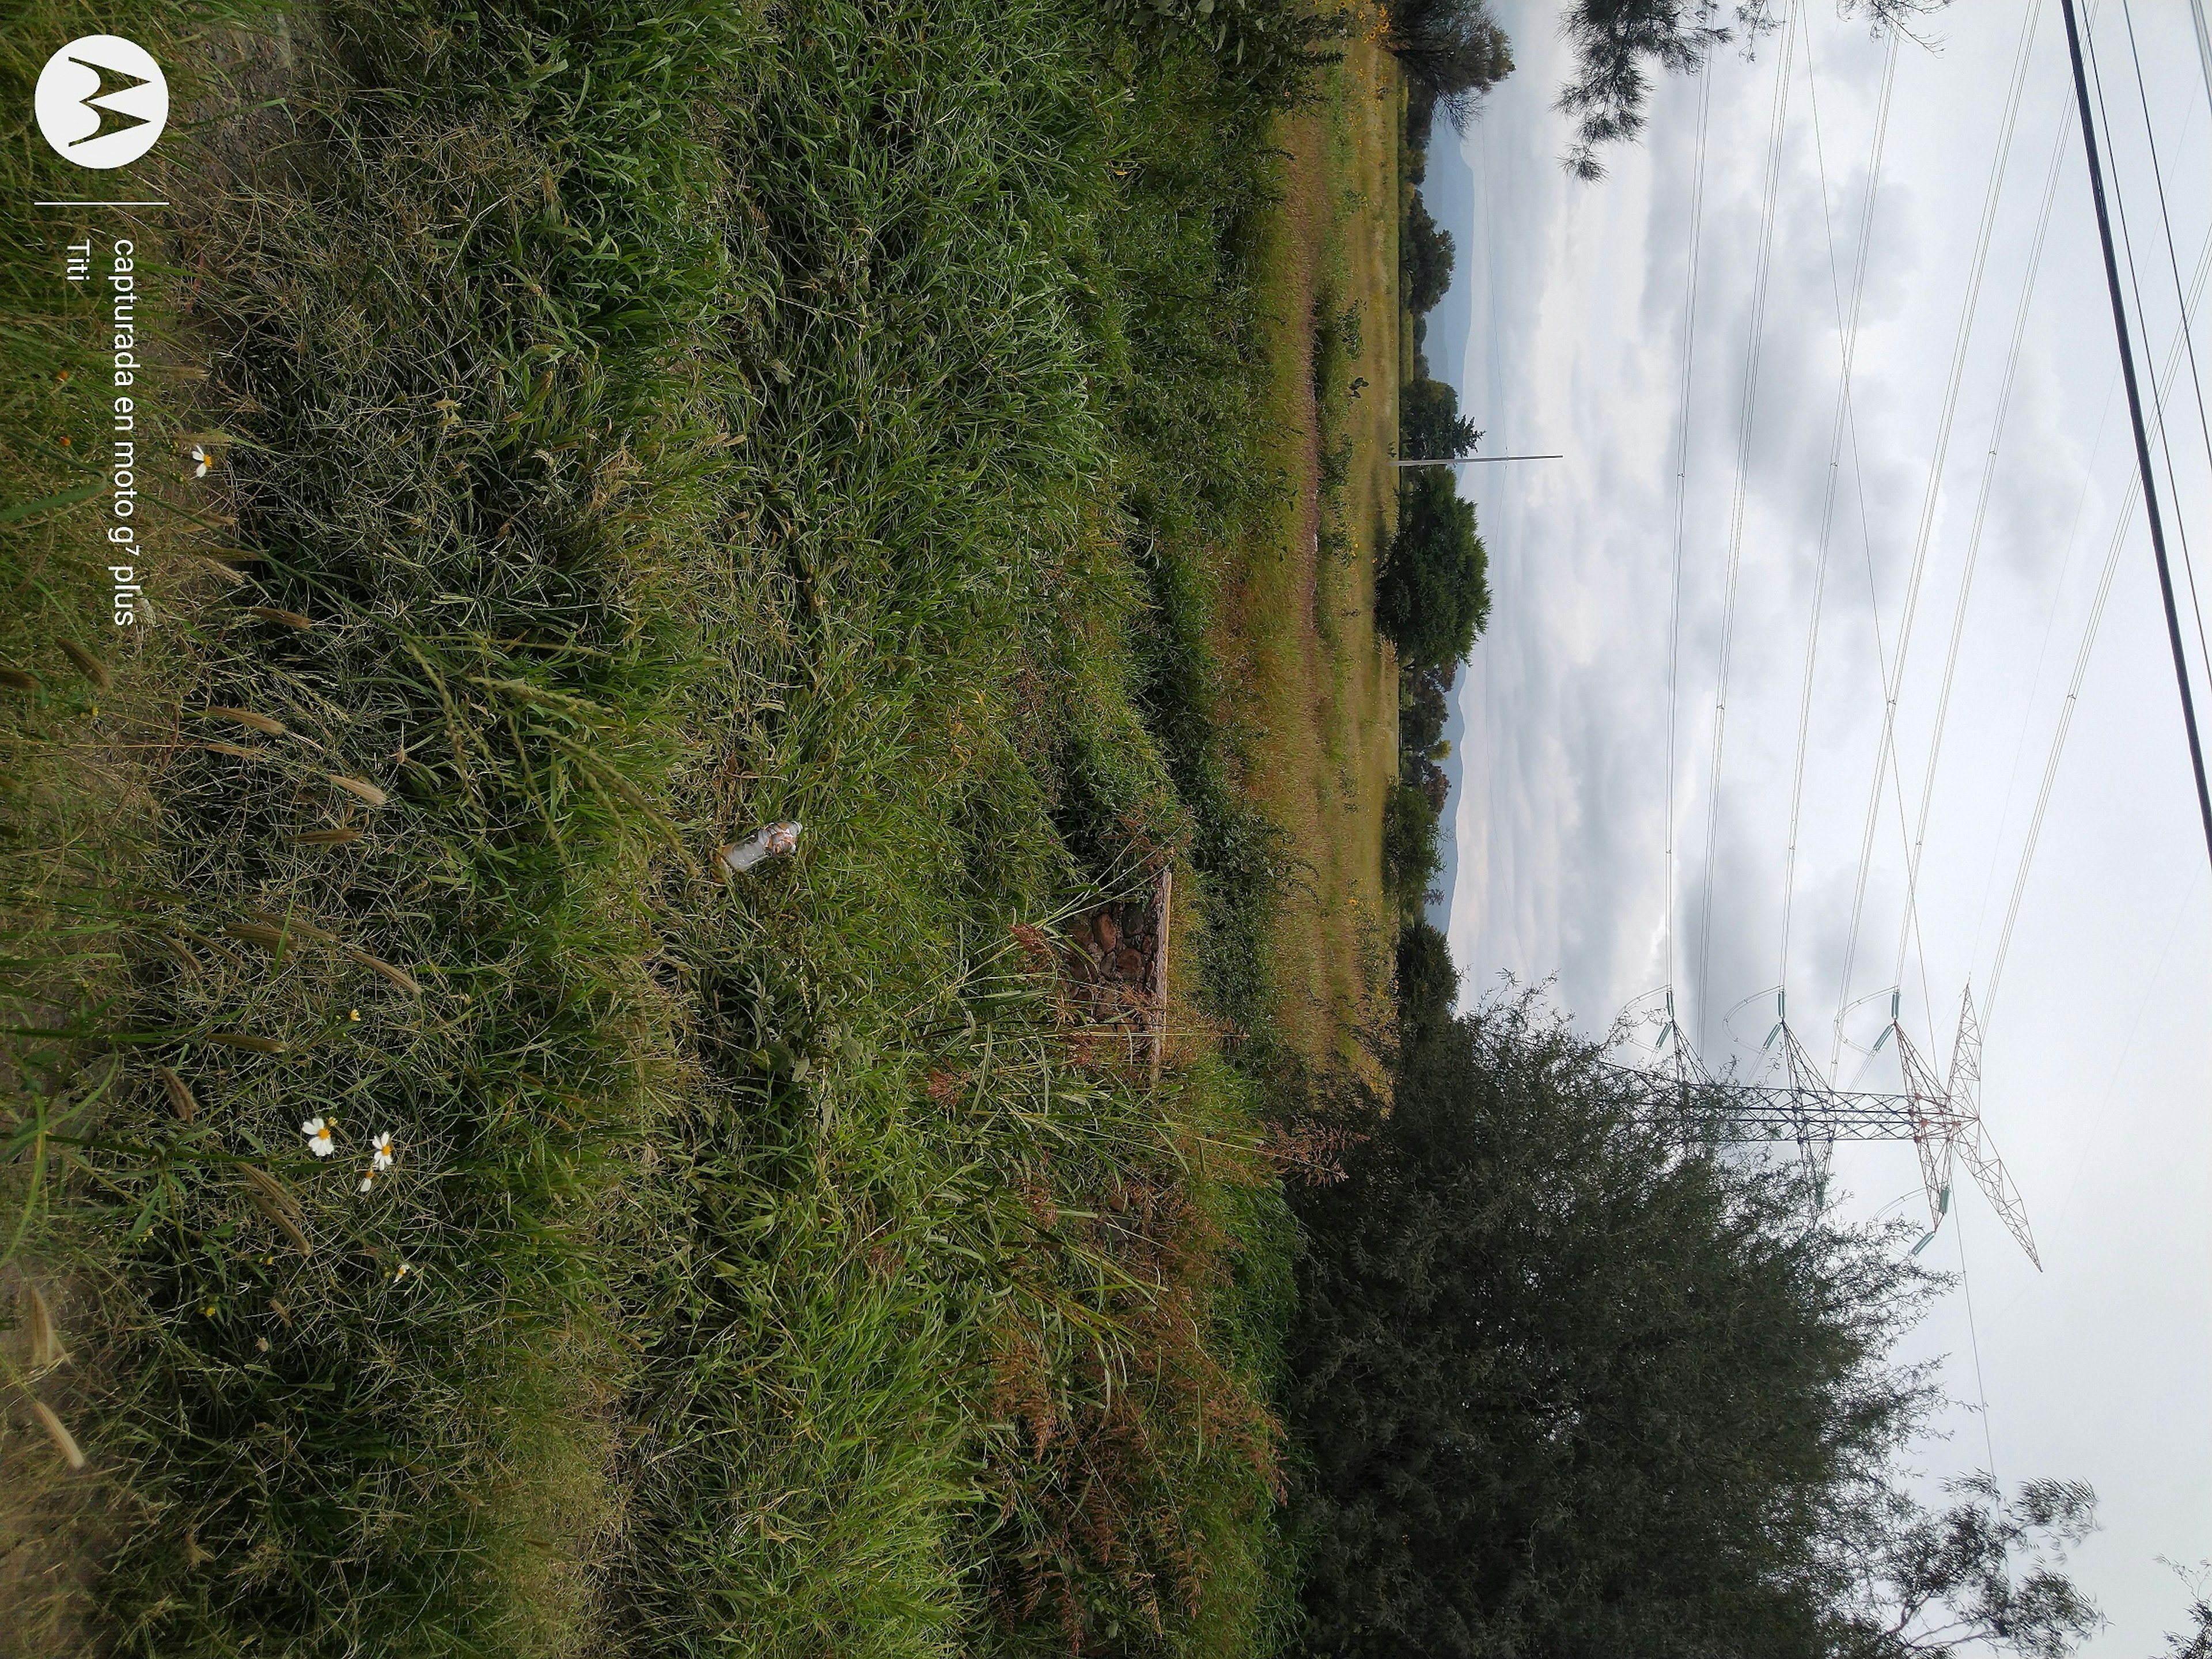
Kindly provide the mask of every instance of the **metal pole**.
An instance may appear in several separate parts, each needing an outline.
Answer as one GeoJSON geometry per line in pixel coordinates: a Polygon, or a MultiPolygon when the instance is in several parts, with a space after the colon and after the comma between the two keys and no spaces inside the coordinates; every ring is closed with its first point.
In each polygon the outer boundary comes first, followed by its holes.
{"type": "Polygon", "coordinates": [[[1564,459],[1560,454],[1471,457],[1425,459],[1399,459],[1393,462],[1395,466],[1405,468],[1511,461],[1564,459]]]}

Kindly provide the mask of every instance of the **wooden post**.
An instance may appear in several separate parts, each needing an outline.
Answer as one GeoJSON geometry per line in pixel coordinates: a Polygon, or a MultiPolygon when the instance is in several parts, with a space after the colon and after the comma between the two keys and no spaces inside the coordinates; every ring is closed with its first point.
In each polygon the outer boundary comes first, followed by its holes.
{"type": "Polygon", "coordinates": [[[1150,1063],[1151,1081],[1156,1086],[1161,1075],[1167,1024],[1168,957],[1171,908],[1172,868],[1163,870],[1152,904],[1153,960],[1149,990],[1152,1026],[1150,1063]]]}

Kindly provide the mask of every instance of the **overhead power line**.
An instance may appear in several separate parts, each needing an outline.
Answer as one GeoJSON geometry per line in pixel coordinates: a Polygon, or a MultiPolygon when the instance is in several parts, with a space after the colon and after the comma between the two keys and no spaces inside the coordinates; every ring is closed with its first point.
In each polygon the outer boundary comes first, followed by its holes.
{"type": "Polygon", "coordinates": [[[2034,808],[2031,815],[2006,914],[1996,945],[1984,1005],[1985,1018],[1992,1021],[2026,887],[2081,689],[2134,514],[2141,499],[2141,478],[2131,479],[2108,547],[2055,731],[2034,808]]]}
{"type": "Polygon", "coordinates": [[[2042,7],[2037,0],[2024,18],[1963,302],[1906,587],[1895,653],[1890,665],[1869,800],[1864,824],[1838,1000],[1838,1006],[1848,1006],[1884,779],[1893,757],[1897,712],[1947,456],[2002,190],[2023,94],[2032,43],[2042,7]]]}
{"type": "Polygon", "coordinates": [[[1702,1038],[1705,1024],[1711,937],[1711,907],[1729,672],[1757,392],[1793,56],[1801,8],[1792,3],[1785,14],[1770,131],[1761,229],[1754,280],[1724,588],[1708,796],[1708,811],[1701,905],[1699,978],[1697,1017],[1702,1038]]]}
{"type": "MultiPolygon", "coordinates": [[[[2112,533],[2047,757],[2036,803],[2021,851],[1990,978],[1984,1018],[1992,1020],[2007,955],[2069,728],[2073,708],[2082,685],[2108,594],[2140,497],[2140,478],[2131,476],[2112,533]]],[[[2212,281],[2212,229],[2209,229],[2200,246],[2193,277],[2182,306],[2182,322],[2194,318],[2212,281]]],[[[2178,324],[2154,382],[2155,396],[2162,401],[2178,374],[2185,343],[2181,326],[2178,324]]],[[[2032,684],[2040,685],[2043,660],[2062,610],[2066,570],[2071,564],[2074,532],[2069,531],[2066,566],[2061,571],[2032,684]]],[[[2091,459],[2101,453],[2104,430],[2120,379],[2116,364],[2109,382],[2091,459]]],[[[2090,477],[2085,473],[2075,516],[2075,529],[2088,496],[2090,477]]],[[[2014,765],[2014,781],[2027,737],[2025,721],[2014,765]]],[[[1973,955],[1978,956],[1984,918],[1978,918],[1973,955]]],[[[2013,783],[2008,781],[2004,818],[2009,821],[2013,783]]],[[[1982,908],[1986,911],[1988,894],[1985,887],[1982,908]]]]}
{"type": "Polygon", "coordinates": [[[2209,100],[2212,100],[2212,27],[2209,27],[2203,0],[2190,0],[2194,30],[2200,61],[2200,68],[2204,82],[2209,100]]]}
{"type": "Polygon", "coordinates": [[[1850,304],[1846,314],[1838,280],[1811,40],[1806,42],[1808,97],[1828,250],[1832,295],[1836,304],[1841,345],[1841,365],[1826,476],[1801,694],[1784,874],[1781,936],[1778,982],[1787,988],[1796,859],[1822,610],[1829,565],[1834,509],[1844,439],[1851,428],[1851,386],[1874,220],[1899,55],[1900,33],[1893,29],[1889,35],[1869,164],[1867,191],[1860,217],[1850,304]]]}
{"type": "MultiPolygon", "coordinates": [[[[1992,961],[1984,1007],[1984,1024],[1993,1023],[2012,942],[2075,710],[2112,588],[2141,497],[2141,476],[2133,474],[2115,521],[2046,757],[2034,805],[2029,818],[1992,961]]],[[[2154,383],[2154,398],[2162,403],[2179,374],[2186,341],[2182,326],[2195,317],[2212,282],[2212,229],[2207,229],[2182,312],[2154,383]]],[[[2059,617],[2060,601],[2056,599],[2045,634],[2045,646],[2059,617]]],[[[2106,396],[2106,409],[2121,378],[2116,364],[2106,396]]],[[[2092,454],[2101,449],[2103,422],[2100,419],[2099,438],[2092,454]]],[[[2085,477],[2082,500],[2086,503],[2088,484],[2085,477]]],[[[2036,679],[2040,684],[2040,653],[2036,679]]],[[[1978,921],[1977,951],[1981,930],[1978,921]]]]}
{"type": "Polygon", "coordinates": [[[2075,0],[2062,0],[2080,118],[2136,452],[2141,488],[2152,541],[2182,707],[2184,721],[2209,856],[2212,858],[2212,790],[2208,790],[2204,764],[2148,444],[2098,148],[2075,0]]]}
{"type": "Polygon", "coordinates": [[[2063,110],[2054,138],[2035,232],[2016,313],[1968,541],[1923,773],[1917,825],[1906,856],[1906,912],[1901,921],[1893,978],[1900,980],[1917,922],[1917,895],[1923,852],[1938,780],[1938,766],[2002,441],[2056,198],[2071,110],[2063,110]]]}
{"type": "Polygon", "coordinates": [[[1672,992],[1676,960],[1674,925],[1676,904],[1674,812],[1682,560],[1686,510],[1686,467],[1695,337],[1695,323],[1711,94],[1711,58],[1698,70],[1700,88],[1685,295],[1680,385],[1668,677],[1668,724],[1665,782],[1665,852],[1664,975],[1672,1018],[1672,992]]]}

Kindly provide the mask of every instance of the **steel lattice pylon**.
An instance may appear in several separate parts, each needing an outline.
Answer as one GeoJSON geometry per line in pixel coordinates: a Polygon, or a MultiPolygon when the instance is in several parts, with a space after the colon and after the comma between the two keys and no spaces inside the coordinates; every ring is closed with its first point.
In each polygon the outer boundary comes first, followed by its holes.
{"type": "Polygon", "coordinates": [[[1960,1159],[2014,1238],[2039,1271],[2040,1263],[2021,1200],[1995,1151],[1979,1115],[1980,1032],[1969,991],[1962,995],[1960,1020],[1948,1073],[1940,1078],[1905,1033],[1893,998],[1891,1018],[1876,1046],[1894,1037],[1905,1088],[1899,1094],[1845,1091],[1829,1085],[1780,1012],[1762,1050],[1778,1061],[1779,1077],[1769,1082],[1711,1075],[1688,1047],[1671,1014],[1658,1042],[1672,1054],[1658,1068],[1611,1067],[1653,1116],[1692,1127],[1701,1138],[1736,1144],[1794,1142],[1823,1182],[1832,1146],[1838,1141],[1911,1141],[1916,1146],[1929,1208],[1931,1240],[1949,1206],[1954,1162],[1960,1159]]]}

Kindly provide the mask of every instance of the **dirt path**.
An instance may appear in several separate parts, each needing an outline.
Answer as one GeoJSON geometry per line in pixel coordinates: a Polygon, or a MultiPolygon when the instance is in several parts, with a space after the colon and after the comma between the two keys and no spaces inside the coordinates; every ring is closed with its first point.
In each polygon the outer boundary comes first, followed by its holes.
{"type": "Polygon", "coordinates": [[[1245,788],[1287,835],[1302,871],[1281,906],[1271,955],[1279,1028],[1295,1046],[1318,1061],[1354,1057],[1353,1031],[1376,1017],[1394,956],[1395,915],[1381,884],[1382,814],[1395,769],[1395,662],[1373,627],[1374,573],[1395,496],[1389,447],[1395,436],[1401,353],[1396,293],[1399,90],[1395,64],[1370,39],[1350,41],[1344,63],[1325,73],[1322,98],[1280,120],[1283,201],[1265,231],[1257,282],[1271,334],[1268,416],[1279,439],[1270,460],[1291,485],[1270,521],[1237,545],[1218,646],[1255,744],[1245,788]],[[1316,390],[1316,321],[1331,330],[1327,386],[1316,390]]]}
{"type": "MultiPolygon", "coordinates": [[[[1321,523],[1320,488],[1321,413],[1314,386],[1314,302],[1331,222],[1324,158],[1327,137],[1322,112],[1308,106],[1285,120],[1282,147],[1290,151],[1283,221],[1288,253],[1282,283],[1279,329],[1280,373],[1295,380],[1290,404],[1294,413],[1296,514],[1286,550],[1297,592],[1301,598],[1310,671],[1316,668],[1310,647],[1319,646],[1317,623],[1318,539],[1321,523]]],[[[1322,677],[1310,672],[1308,684],[1317,691],[1322,677]]]]}

